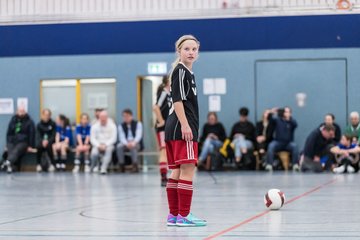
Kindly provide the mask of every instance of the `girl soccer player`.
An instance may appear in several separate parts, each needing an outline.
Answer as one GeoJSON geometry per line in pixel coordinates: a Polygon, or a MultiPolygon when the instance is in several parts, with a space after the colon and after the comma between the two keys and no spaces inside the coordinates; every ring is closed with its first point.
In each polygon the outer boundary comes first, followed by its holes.
{"type": "Polygon", "coordinates": [[[65,116],[61,114],[57,118],[56,122],[57,126],[56,131],[55,142],[53,145],[53,150],[54,158],[56,162],[56,169],[59,170],[65,171],[66,167],[67,152],[70,145],[71,147],[72,145],[72,134],[71,127],[69,121],[69,119],[65,116]],[[59,152],[60,154],[60,160],[59,157],[59,152]]]}
{"type": "Polygon", "coordinates": [[[90,164],[90,160],[89,158],[91,145],[90,147],[90,129],[91,127],[89,123],[89,115],[85,113],[82,113],[80,119],[80,124],[77,125],[76,130],[76,138],[77,142],[75,159],[74,162],[74,166],[75,164],[73,171],[74,173],[78,173],[80,169],[81,162],[80,158],[82,153],[84,156],[84,172],[88,173],[91,171],[90,164]]]}
{"type": "Polygon", "coordinates": [[[170,81],[171,81],[171,88],[170,92],[172,105],[169,114],[165,127],[165,131],[166,149],[169,167],[172,171],[170,178],[167,184],[167,192],[169,208],[170,212],[167,219],[167,226],[206,226],[206,221],[197,218],[190,212],[193,190],[192,182],[197,162],[198,150],[198,135],[199,123],[197,93],[195,78],[192,71],[192,65],[197,60],[200,43],[193,35],[185,35],[176,40],[175,47],[177,58],[174,63],[170,81]]]}
{"type": "Polygon", "coordinates": [[[170,84],[169,80],[167,76],[165,76],[162,81],[162,84],[158,87],[157,94],[157,101],[153,108],[153,110],[156,116],[156,124],[155,129],[157,134],[157,138],[160,151],[159,161],[159,165],[161,177],[161,186],[165,187],[167,183],[167,164],[165,138],[165,121],[169,114],[170,92],[170,84]]]}

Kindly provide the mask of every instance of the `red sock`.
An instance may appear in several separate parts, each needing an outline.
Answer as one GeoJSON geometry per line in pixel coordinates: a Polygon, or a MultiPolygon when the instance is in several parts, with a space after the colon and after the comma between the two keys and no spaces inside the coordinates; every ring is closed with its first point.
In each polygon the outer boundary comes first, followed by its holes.
{"type": "Polygon", "coordinates": [[[179,206],[179,213],[181,216],[186,217],[190,212],[192,198],[193,190],[192,181],[188,181],[179,179],[178,183],[177,194],[178,192],[179,206]]]}
{"type": "Polygon", "coordinates": [[[170,178],[167,183],[166,189],[167,193],[168,200],[169,210],[172,215],[177,216],[178,214],[178,196],[177,189],[178,181],[170,178]]]}
{"type": "Polygon", "coordinates": [[[165,162],[160,162],[159,164],[160,174],[162,175],[166,175],[167,173],[167,163],[165,162]]]}

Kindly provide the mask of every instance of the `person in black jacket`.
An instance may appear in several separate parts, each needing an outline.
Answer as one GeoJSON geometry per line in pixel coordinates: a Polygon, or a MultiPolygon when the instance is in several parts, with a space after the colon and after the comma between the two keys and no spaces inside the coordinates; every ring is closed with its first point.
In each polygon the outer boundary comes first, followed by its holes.
{"type": "Polygon", "coordinates": [[[200,153],[199,159],[200,163],[202,163],[206,160],[207,156],[217,150],[222,146],[225,139],[226,139],[226,135],[224,127],[222,123],[218,122],[218,118],[216,113],[214,112],[209,112],[207,118],[208,122],[204,125],[202,133],[200,140],[203,143],[202,148],[201,155],[200,153]]]}
{"type": "Polygon", "coordinates": [[[335,130],[335,134],[332,140],[334,141],[331,143],[333,146],[338,144],[340,141],[342,135],[341,134],[341,129],[339,125],[335,122],[335,118],[334,114],[330,113],[329,113],[324,116],[324,121],[320,126],[320,127],[326,125],[333,125],[335,130]]]}
{"type": "Polygon", "coordinates": [[[248,119],[249,110],[245,107],[244,107],[239,110],[240,117],[240,121],[234,124],[231,131],[230,137],[232,140],[232,144],[234,145],[235,157],[236,162],[238,163],[242,160],[241,159],[244,154],[247,154],[248,150],[253,148],[254,147],[255,139],[255,127],[248,119]]]}
{"type": "Polygon", "coordinates": [[[56,124],[51,118],[51,111],[48,109],[43,109],[41,115],[41,119],[39,123],[38,123],[36,127],[36,131],[37,165],[37,169],[36,167],[37,172],[41,172],[43,170],[54,171],[55,169],[54,164],[55,166],[52,148],[53,143],[55,142],[56,130],[56,124]],[[41,159],[44,152],[46,152],[51,162],[50,166],[47,166],[47,164],[42,163],[41,159]]]}
{"type": "Polygon", "coordinates": [[[301,171],[305,172],[306,171],[319,172],[323,172],[323,167],[321,162],[321,158],[330,154],[330,149],[328,148],[329,144],[332,140],[335,132],[335,129],[333,125],[325,125],[317,128],[310,133],[306,140],[302,156],[301,157],[301,171]]]}
{"type": "Polygon", "coordinates": [[[272,131],[271,127],[269,123],[269,119],[271,111],[267,109],[267,110],[264,111],[261,121],[257,122],[256,127],[256,148],[259,152],[261,159],[265,154],[267,150],[268,145],[272,140],[272,131]]]}
{"type": "Polygon", "coordinates": [[[20,157],[24,155],[27,151],[32,149],[35,144],[35,128],[34,124],[32,120],[23,107],[19,107],[15,116],[12,117],[8,126],[7,133],[7,142],[6,140],[7,145],[8,157],[4,164],[7,168],[7,172],[10,173],[12,172],[12,166],[19,161],[20,157]]]}
{"type": "Polygon", "coordinates": [[[297,127],[297,122],[292,116],[291,109],[288,107],[281,109],[273,109],[271,113],[278,116],[271,116],[270,120],[270,124],[274,130],[274,138],[271,142],[268,147],[267,156],[266,162],[267,162],[265,169],[268,171],[272,171],[273,167],[272,165],[274,160],[274,156],[276,152],[283,150],[290,151],[292,158],[292,164],[293,170],[298,171],[300,170],[298,162],[299,158],[298,146],[294,141],[294,134],[297,127]]]}

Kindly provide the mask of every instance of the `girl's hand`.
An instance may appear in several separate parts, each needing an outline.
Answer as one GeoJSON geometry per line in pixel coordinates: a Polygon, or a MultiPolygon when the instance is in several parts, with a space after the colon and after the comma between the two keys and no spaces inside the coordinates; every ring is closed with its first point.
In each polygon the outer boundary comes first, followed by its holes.
{"type": "Polygon", "coordinates": [[[191,129],[189,125],[183,125],[185,126],[181,126],[182,138],[183,140],[188,141],[192,141],[193,137],[193,134],[191,129]]]}

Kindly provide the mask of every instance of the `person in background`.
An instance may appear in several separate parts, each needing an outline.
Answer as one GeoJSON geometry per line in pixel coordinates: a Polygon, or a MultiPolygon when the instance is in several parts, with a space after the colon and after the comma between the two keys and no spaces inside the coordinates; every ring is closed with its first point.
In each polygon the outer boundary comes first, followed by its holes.
{"type": "Polygon", "coordinates": [[[291,152],[292,162],[292,167],[295,172],[300,170],[298,162],[299,162],[299,152],[297,144],[294,141],[294,134],[297,127],[297,122],[292,116],[291,110],[288,106],[283,109],[273,109],[272,112],[273,116],[270,117],[270,124],[274,129],[274,136],[268,147],[267,153],[266,164],[265,170],[269,171],[273,171],[273,165],[275,153],[279,151],[284,150],[291,152]]]}
{"type": "Polygon", "coordinates": [[[31,151],[35,144],[35,127],[33,121],[26,111],[24,107],[18,107],[17,112],[11,119],[8,126],[6,138],[7,150],[8,153],[7,158],[1,168],[7,168],[7,173],[12,173],[12,169],[13,165],[17,163],[20,159],[27,151],[31,151]]]}
{"type": "Polygon", "coordinates": [[[339,165],[339,166],[333,169],[334,174],[335,173],[343,173],[345,172],[350,173],[354,173],[357,166],[356,166],[359,160],[360,147],[356,144],[352,143],[352,137],[348,135],[342,135],[340,143],[336,146],[332,147],[330,151],[335,155],[336,160],[339,165]]]}
{"type": "Polygon", "coordinates": [[[169,114],[170,104],[171,106],[170,100],[171,102],[170,95],[170,82],[168,76],[164,76],[162,82],[157,90],[157,99],[156,103],[153,107],[153,111],[156,116],[156,122],[155,129],[157,137],[159,149],[160,149],[159,160],[159,167],[161,179],[161,186],[166,187],[167,181],[168,181],[167,176],[167,158],[166,154],[165,131],[165,122],[169,114]]]}
{"type": "Polygon", "coordinates": [[[88,114],[84,113],[82,113],[80,119],[80,124],[77,125],[76,130],[76,138],[77,142],[75,159],[74,164],[75,165],[73,171],[74,173],[78,173],[80,169],[81,160],[80,159],[82,153],[84,156],[84,172],[89,173],[91,170],[90,165],[90,161],[89,157],[91,145],[90,147],[90,131],[91,127],[89,123],[89,118],[88,114]]]}
{"type": "Polygon", "coordinates": [[[269,124],[269,119],[271,111],[267,109],[263,113],[262,120],[256,123],[256,148],[258,151],[260,155],[260,159],[264,158],[269,144],[272,140],[272,130],[270,125],[269,124]]]}
{"type": "Polygon", "coordinates": [[[55,165],[52,147],[55,141],[56,131],[56,124],[51,118],[51,111],[48,109],[43,109],[41,113],[41,119],[39,123],[38,123],[36,127],[37,159],[37,164],[36,171],[39,172],[43,171],[48,171],[52,172],[55,171],[55,165]],[[42,162],[43,153],[47,153],[47,155],[50,160],[50,165],[46,164],[42,162]]]}
{"type": "Polygon", "coordinates": [[[339,143],[342,136],[341,135],[341,129],[339,125],[335,122],[335,118],[334,114],[330,113],[329,113],[325,115],[324,119],[324,123],[321,124],[321,126],[324,125],[333,125],[335,129],[335,134],[334,139],[333,137],[334,142],[333,144],[335,145],[339,143]]]}
{"type": "Polygon", "coordinates": [[[216,113],[214,112],[209,112],[207,118],[207,123],[204,125],[202,133],[200,138],[200,142],[202,142],[202,149],[201,153],[199,157],[199,162],[200,164],[204,164],[208,155],[213,153],[213,152],[218,150],[223,144],[226,138],[226,133],[224,127],[222,123],[218,122],[218,118],[216,113]]]}
{"type": "Polygon", "coordinates": [[[329,144],[332,140],[335,135],[335,129],[333,125],[325,125],[317,128],[310,133],[306,140],[302,156],[300,161],[301,171],[304,172],[308,171],[317,172],[323,172],[323,165],[321,162],[321,158],[325,156],[326,157],[330,155],[330,149],[328,149],[329,144]]]}
{"type": "Polygon", "coordinates": [[[95,108],[94,114],[94,118],[91,123],[91,126],[95,124],[99,119],[99,117],[100,113],[105,109],[99,108],[95,108]]]}
{"type": "Polygon", "coordinates": [[[232,139],[232,143],[234,146],[236,164],[240,162],[243,155],[247,153],[249,149],[253,149],[255,141],[255,127],[248,119],[249,110],[245,107],[242,107],[239,111],[240,117],[240,121],[234,124],[231,131],[230,138],[232,139]]]}
{"type": "Polygon", "coordinates": [[[53,149],[54,158],[56,163],[56,169],[58,170],[65,171],[66,167],[67,152],[69,148],[72,144],[72,132],[69,120],[65,115],[61,114],[57,117],[56,122],[57,125],[56,130],[56,135],[54,144],[52,145],[53,149]]]}
{"type": "Polygon", "coordinates": [[[350,113],[350,124],[346,127],[345,132],[345,134],[351,136],[352,138],[356,138],[359,143],[360,139],[360,124],[359,113],[354,111],[350,113]]]}
{"type": "Polygon", "coordinates": [[[120,166],[122,172],[124,171],[125,157],[125,152],[128,151],[130,152],[133,166],[133,172],[138,172],[138,152],[143,149],[143,127],[141,122],[133,119],[133,112],[129,109],[125,109],[122,113],[123,123],[118,126],[119,142],[117,146],[117,155],[120,166]]]}
{"type": "Polygon", "coordinates": [[[90,141],[92,146],[91,155],[91,169],[93,173],[98,172],[98,162],[99,158],[102,158],[101,166],[100,171],[101,174],[106,174],[109,165],[112,159],[112,155],[117,138],[117,131],[116,126],[112,120],[108,116],[107,111],[102,111],[99,115],[99,120],[91,127],[90,132],[90,141]]]}

